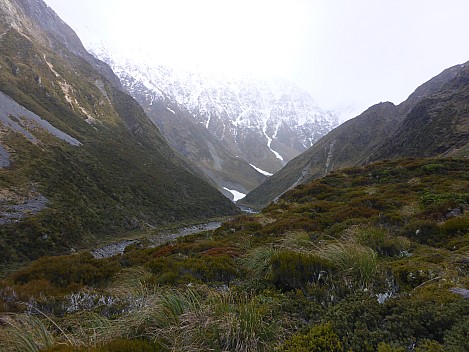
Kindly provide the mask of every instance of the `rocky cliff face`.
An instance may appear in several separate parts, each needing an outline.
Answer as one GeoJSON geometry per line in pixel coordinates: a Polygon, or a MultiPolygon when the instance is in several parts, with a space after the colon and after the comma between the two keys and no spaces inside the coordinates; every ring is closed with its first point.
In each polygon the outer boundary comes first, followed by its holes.
{"type": "Polygon", "coordinates": [[[57,254],[66,252],[72,247],[85,247],[104,238],[116,237],[131,230],[172,222],[200,219],[235,213],[236,209],[231,202],[194,173],[200,173],[195,167],[174,152],[137,102],[123,90],[118,79],[107,65],[88,54],[73,31],[42,1],[6,0],[0,2],[0,141],[1,148],[0,219],[0,265],[35,258],[44,254],[57,254]],[[6,213],[19,213],[13,218],[6,213]]]}

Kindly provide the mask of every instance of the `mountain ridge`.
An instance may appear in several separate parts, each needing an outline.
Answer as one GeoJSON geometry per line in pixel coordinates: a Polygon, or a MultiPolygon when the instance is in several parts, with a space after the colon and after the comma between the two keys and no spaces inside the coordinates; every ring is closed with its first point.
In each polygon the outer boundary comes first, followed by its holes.
{"type": "Polygon", "coordinates": [[[345,122],[325,136],[308,150],[291,161],[281,170],[249,194],[239,203],[245,206],[261,208],[295,186],[326,175],[330,172],[340,168],[366,164],[372,161],[402,157],[424,157],[449,156],[468,157],[468,122],[466,111],[467,107],[468,75],[467,64],[453,66],[445,70],[420,86],[403,102],[396,106],[391,103],[381,103],[373,106],[355,118],[345,122]],[[458,108],[451,110],[451,104],[457,104],[458,108]],[[456,147],[461,148],[460,152],[454,151],[456,147]],[[442,128],[447,130],[441,134],[442,128]]]}

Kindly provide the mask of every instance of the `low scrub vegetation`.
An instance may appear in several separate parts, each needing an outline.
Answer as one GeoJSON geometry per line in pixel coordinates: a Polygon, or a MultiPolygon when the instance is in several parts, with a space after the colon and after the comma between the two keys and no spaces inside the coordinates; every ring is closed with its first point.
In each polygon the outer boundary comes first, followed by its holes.
{"type": "Polygon", "coordinates": [[[129,247],[123,254],[106,259],[95,259],[88,253],[42,258],[4,278],[0,292],[1,306],[0,343],[6,351],[348,351],[468,351],[469,317],[469,162],[465,160],[442,159],[426,160],[409,159],[376,163],[362,168],[345,169],[290,191],[258,215],[243,215],[227,221],[217,230],[182,238],[160,247],[143,249],[129,247]]]}

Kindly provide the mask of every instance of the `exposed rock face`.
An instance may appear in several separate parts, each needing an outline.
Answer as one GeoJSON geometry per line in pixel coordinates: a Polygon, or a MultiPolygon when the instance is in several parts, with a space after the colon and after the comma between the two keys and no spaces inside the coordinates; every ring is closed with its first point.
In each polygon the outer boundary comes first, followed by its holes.
{"type": "Polygon", "coordinates": [[[22,199],[16,199],[16,203],[10,198],[4,199],[0,198],[0,225],[7,224],[13,222],[17,222],[23,219],[37,214],[46,208],[48,201],[48,199],[42,195],[37,195],[28,198],[22,199]]]}
{"type": "Polygon", "coordinates": [[[7,168],[11,163],[11,155],[0,143],[0,169],[7,168]]]}
{"type": "Polygon", "coordinates": [[[76,139],[54,127],[48,122],[32,112],[24,108],[2,92],[0,92],[0,122],[4,127],[21,134],[31,142],[34,143],[40,143],[39,139],[34,134],[34,130],[38,128],[46,131],[55,137],[64,141],[73,146],[79,146],[81,143],[76,139]]]}

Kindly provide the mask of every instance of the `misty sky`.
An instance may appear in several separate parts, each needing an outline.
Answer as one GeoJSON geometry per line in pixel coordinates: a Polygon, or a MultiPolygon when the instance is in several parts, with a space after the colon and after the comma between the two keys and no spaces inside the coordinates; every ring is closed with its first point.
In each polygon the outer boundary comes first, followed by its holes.
{"type": "Polygon", "coordinates": [[[311,93],[320,106],[329,109],[353,106],[357,113],[374,104],[383,101],[401,102],[418,86],[448,67],[469,61],[469,19],[469,0],[240,0],[45,0],[75,31],[85,43],[102,39],[130,55],[144,49],[160,61],[174,63],[178,65],[194,64],[211,69],[224,69],[233,72],[250,71],[281,76],[291,80],[311,93]]]}

